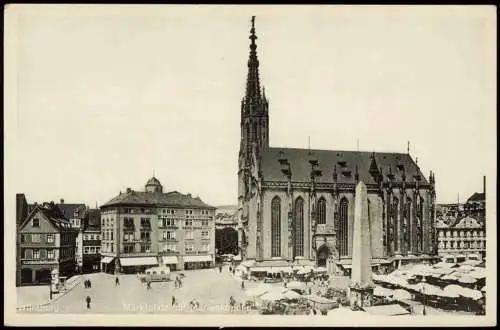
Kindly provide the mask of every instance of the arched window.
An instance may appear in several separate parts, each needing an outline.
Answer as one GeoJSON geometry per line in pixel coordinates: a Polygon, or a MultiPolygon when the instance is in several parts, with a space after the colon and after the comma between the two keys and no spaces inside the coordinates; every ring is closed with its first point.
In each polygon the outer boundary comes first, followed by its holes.
{"type": "Polygon", "coordinates": [[[258,135],[257,130],[257,123],[254,123],[253,126],[253,139],[252,139],[255,143],[257,140],[257,135],[258,137],[257,133],[258,135]]]}
{"type": "Polygon", "coordinates": [[[295,256],[304,256],[304,214],[303,210],[304,206],[304,200],[300,197],[298,197],[295,202],[295,208],[294,206],[295,214],[295,233],[294,246],[295,256]]]}
{"type": "Polygon", "coordinates": [[[405,208],[404,229],[404,240],[406,247],[406,251],[410,250],[412,245],[411,243],[413,239],[412,234],[413,236],[413,231],[411,227],[411,206],[412,200],[408,197],[405,204],[405,208]]]}
{"type": "Polygon", "coordinates": [[[393,203],[392,212],[394,231],[394,250],[397,251],[399,250],[399,231],[400,229],[398,223],[399,225],[399,214],[400,216],[399,207],[399,200],[396,198],[394,198],[393,203]]]}
{"type": "Polygon", "coordinates": [[[348,256],[348,201],[345,197],[340,201],[339,210],[339,227],[337,231],[338,235],[339,244],[339,252],[340,256],[348,256]]]}
{"type": "Polygon", "coordinates": [[[272,257],[277,257],[281,256],[281,203],[280,198],[276,196],[273,199],[271,203],[271,243],[272,247],[271,252],[272,257]]]}
{"type": "Polygon", "coordinates": [[[318,218],[317,219],[317,224],[326,224],[326,200],[322,197],[321,197],[318,202],[317,209],[318,218]]]}
{"type": "Polygon", "coordinates": [[[250,137],[250,129],[248,121],[245,125],[245,137],[246,141],[249,141],[250,137]]]}

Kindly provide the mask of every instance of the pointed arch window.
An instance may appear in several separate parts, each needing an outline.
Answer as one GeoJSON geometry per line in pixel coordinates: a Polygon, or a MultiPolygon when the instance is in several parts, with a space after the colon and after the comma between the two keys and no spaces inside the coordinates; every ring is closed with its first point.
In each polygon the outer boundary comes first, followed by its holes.
{"type": "Polygon", "coordinates": [[[407,198],[405,205],[403,234],[404,243],[406,246],[406,251],[408,251],[411,249],[412,243],[411,244],[413,237],[412,237],[411,218],[411,212],[412,202],[411,198],[407,198]]]}
{"type": "Polygon", "coordinates": [[[338,239],[339,252],[340,256],[348,256],[348,206],[349,202],[345,197],[341,199],[339,207],[339,218],[338,239]]]}
{"type": "Polygon", "coordinates": [[[281,255],[281,199],[277,196],[272,199],[271,205],[271,253],[272,257],[280,257],[281,255]]]}
{"type": "Polygon", "coordinates": [[[397,251],[399,250],[399,230],[400,230],[398,225],[399,223],[399,214],[400,216],[399,207],[399,200],[396,198],[394,198],[393,203],[392,210],[392,214],[393,222],[392,222],[394,237],[394,250],[397,251]]]}
{"type": "Polygon", "coordinates": [[[298,197],[295,202],[295,208],[294,206],[295,214],[295,233],[294,246],[295,256],[304,256],[304,210],[303,212],[304,204],[304,200],[300,197],[298,197]]]}
{"type": "Polygon", "coordinates": [[[317,224],[326,224],[326,200],[322,197],[321,197],[318,202],[317,208],[318,216],[317,220],[317,224]]]}

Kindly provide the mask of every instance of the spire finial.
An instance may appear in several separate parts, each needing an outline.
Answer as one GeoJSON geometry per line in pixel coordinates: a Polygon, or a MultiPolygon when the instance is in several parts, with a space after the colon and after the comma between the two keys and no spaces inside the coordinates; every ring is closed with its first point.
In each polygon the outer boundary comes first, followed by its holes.
{"type": "Polygon", "coordinates": [[[155,169],[153,167],[153,177],[155,177],[155,169]]]}
{"type": "Polygon", "coordinates": [[[410,154],[410,141],[407,141],[407,154],[410,154]]]}

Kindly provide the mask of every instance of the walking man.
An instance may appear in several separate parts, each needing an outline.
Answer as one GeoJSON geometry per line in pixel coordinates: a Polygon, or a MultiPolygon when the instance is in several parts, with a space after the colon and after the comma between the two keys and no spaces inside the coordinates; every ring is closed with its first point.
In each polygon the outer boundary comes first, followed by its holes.
{"type": "Polygon", "coordinates": [[[90,308],[91,299],[90,296],[87,296],[86,299],[87,309],[91,309],[90,308]]]}
{"type": "Polygon", "coordinates": [[[115,281],[115,287],[119,286],[120,284],[118,276],[116,276],[115,281]]]}
{"type": "Polygon", "coordinates": [[[241,289],[245,289],[244,281],[242,281],[241,284],[241,289]]]}
{"type": "Polygon", "coordinates": [[[172,307],[176,304],[176,300],[175,296],[172,296],[171,303],[172,307]]]}

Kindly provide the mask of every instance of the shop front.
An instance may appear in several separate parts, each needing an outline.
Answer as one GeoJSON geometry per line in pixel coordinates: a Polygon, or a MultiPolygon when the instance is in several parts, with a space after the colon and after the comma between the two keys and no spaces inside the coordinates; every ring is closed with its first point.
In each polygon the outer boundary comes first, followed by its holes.
{"type": "Polygon", "coordinates": [[[115,267],[115,263],[113,262],[115,258],[114,257],[106,256],[102,258],[100,262],[101,266],[101,271],[107,273],[114,273],[115,267]]]}
{"type": "Polygon", "coordinates": [[[158,266],[158,261],[156,257],[128,257],[124,258],[120,258],[120,263],[122,272],[128,274],[140,273],[144,273],[146,269],[154,266],[158,266]]]}
{"type": "Polygon", "coordinates": [[[197,255],[195,256],[184,256],[184,269],[187,270],[194,269],[211,268],[213,264],[212,257],[209,255],[197,255]]]}
{"type": "Polygon", "coordinates": [[[162,264],[169,267],[171,271],[173,271],[177,270],[178,260],[177,256],[164,256],[162,257],[161,258],[162,264]]]}

